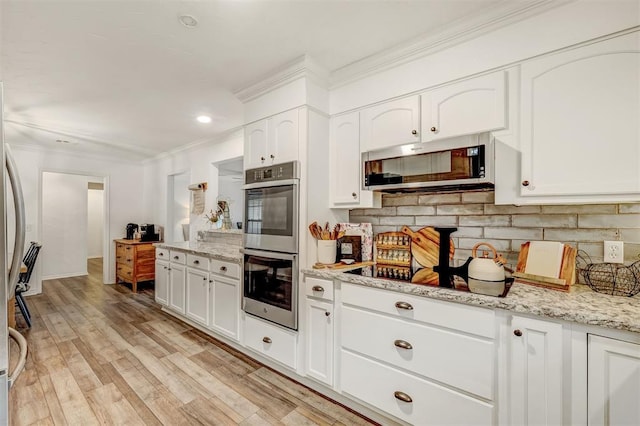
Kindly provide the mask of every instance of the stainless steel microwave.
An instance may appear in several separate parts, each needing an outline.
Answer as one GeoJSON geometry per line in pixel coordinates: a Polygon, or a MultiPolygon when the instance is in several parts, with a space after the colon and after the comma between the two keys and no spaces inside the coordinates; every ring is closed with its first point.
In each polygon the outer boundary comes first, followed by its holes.
{"type": "Polygon", "coordinates": [[[439,191],[490,188],[494,186],[494,142],[488,133],[483,133],[429,142],[405,145],[374,151],[362,153],[363,189],[387,192],[422,191],[439,191]]]}

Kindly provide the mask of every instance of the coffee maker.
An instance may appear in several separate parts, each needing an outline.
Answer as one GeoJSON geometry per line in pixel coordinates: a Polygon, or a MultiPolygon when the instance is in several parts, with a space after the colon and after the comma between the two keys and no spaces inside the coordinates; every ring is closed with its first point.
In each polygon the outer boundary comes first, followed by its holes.
{"type": "Polygon", "coordinates": [[[138,225],[134,223],[128,223],[126,227],[126,235],[125,239],[129,240],[133,240],[135,235],[135,233],[138,229],[138,225]]]}
{"type": "Polygon", "coordinates": [[[140,228],[141,237],[141,241],[159,241],[159,234],[155,232],[155,225],[153,224],[142,224],[140,228]]]}

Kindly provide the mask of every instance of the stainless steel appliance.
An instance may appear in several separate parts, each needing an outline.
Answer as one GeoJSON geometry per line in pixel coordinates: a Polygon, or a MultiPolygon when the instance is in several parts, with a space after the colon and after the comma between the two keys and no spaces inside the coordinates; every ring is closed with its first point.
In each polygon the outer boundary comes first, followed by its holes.
{"type": "Polygon", "coordinates": [[[298,253],[299,181],[298,162],[291,162],[278,165],[249,170],[245,174],[245,183],[243,187],[245,193],[244,238],[244,247],[250,248],[290,253],[298,253]]]}
{"type": "Polygon", "coordinates": [[[243,310],[248,313],[276,323],[292,329],[297,329],[298,276],[298,263],[297,254],[270,252],[259,250],[244,249],[244,273],[243,310]]]}
{"type": "Polygon", "coordinates": [[[299,171],[297,161],[246,171],[244,188],[245,193],[244,240],[244,285],[242,307],[245,312],[293,329],[297,329],[298,277],[299,181],[299,171]]]}
{"type": "Polygon", "coordinates": [[[24,202],[19,178],[16,167],[11,155],[9,147],[4,145],[3,136],[3,123],[2,84],[0,81],[0,159],[7,169],[7,173],[0,172],[0,206],[5,213],[0,216],[0,271],[2,275],[0,289],[0,424],[10,424],[8,416],[8,392],[11,384],[23,367],[26,356],[26,341],[14,330],[9,331],[7,320],[7,302],[14,297],[20,270],[25,239],[25,221],[24,202]],[[13,253],[9,266],[7,261],[8,254],[6,220],[7,196],[6,189],[6,177],[8,177],[13,198],[15,213],[15,233],[13,253]],[[21,355],[14,370],[10,375],[8,371],[9,365],[8,355],[9,333],[20,343],[21,355]]]}
{"type": "Polygon", "coordinates": [[[400,146],[377,151],[362,153],[363,185],[364,189],[390,192],[421,191],[438,191],[468,189],[491,188],[494,183],[494,171],[495,143],[488,133],[483,133],[436,141],[400,146]]]}
{"type": "Polygon", "coordinates": [[[140,237],[141,241],[149,242],[150,241],[159,241],[160,237],[158,233],[155,232],[155,224],[140,224],[140,237]]]}

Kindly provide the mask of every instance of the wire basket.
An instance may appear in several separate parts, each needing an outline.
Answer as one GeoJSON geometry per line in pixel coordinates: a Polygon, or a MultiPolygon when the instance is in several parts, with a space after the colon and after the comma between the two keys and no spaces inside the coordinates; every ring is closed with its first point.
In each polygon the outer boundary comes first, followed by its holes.
{"type": "Polygon", "coordinates": [[[630,265],[626,266],[622,264],[600,263],[586,263],[584,256],[587,253],[581,253],[578,257],[578,269],[584,278],[587,285],[592,289],[597,292],[611,295],[632,297],[640,292],[640,261],[636,261],[630,265]]]}

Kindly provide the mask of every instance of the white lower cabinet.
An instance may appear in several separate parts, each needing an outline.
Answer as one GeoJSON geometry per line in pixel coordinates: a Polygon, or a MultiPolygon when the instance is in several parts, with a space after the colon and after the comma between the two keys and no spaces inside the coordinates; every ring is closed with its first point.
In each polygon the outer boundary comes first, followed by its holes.
{"type": "Polygon", "coordinates": [[[166,306],[168,305],[169,293],[168,295],[170,278],[169,273],[169,262],[160,260],[155,260],[155,270],[154,293],[155,301],[160,304],[166,306]]]}
{"type": "Polygon", "coordinates": [[[334,359],[334,334],[335,320],[333,300],[334,292],[332,281],[309,277],[305,277],[306,309],[306,374],[330,386],[333,385],[334,359]]]}
{"type": "Polygon", "coordinates": [[[169,295],[169,308],[170,308],[181,314],[185,314],[185,293],[186,271],[186,266],[171,262],[170,266],[169,295]]]}
{"type": "Polygon", "coordinates": [[[640,344],[633,343],[589,334],[588,342],[588,425],[640,425],[640,344]]]}
{"type": "Polygon", "coordinates": [[[209,324],[211,328],[236,341],[239,341],[240,317],[240,281],[236,279],[221,277],[211,273],[210,280],[211,318],[209,324]]]}
{"type": "Polygon", "coordinates": [[[243,336],[244,344],[253,350],[286,366],[295,369],[297,365],[297,332],[280,327],[253,317],[247,314],[244,319],[243,336]]]}
{"type": "Polygon", "coordinates": [[[202,270],[188,267],[186,273],[186,316],[202,324],[207,325],[209,316],[210,305],[209,304],[210,299],[209,294],[209,276],[208,272],[202,270]]]}
{"type": "Polygon", "coordinates": [[[513,315],[511,316],[509,346],[510,365],[509,374],[510,389],[509,394],[509,424],[526,425],[559,425],[563,423],[563,327],[561,323],[513,315]]]}
{"type": "Polygon", "coordinates": [[[432,300],[426,298],[343,283],[340,310],[340,384],[343,392],[406,422],[422,425],[463,424],[493,424],[495,416],[495,352],[494,332],[496,325],[494,314],[491,310],[432,300]]]}

